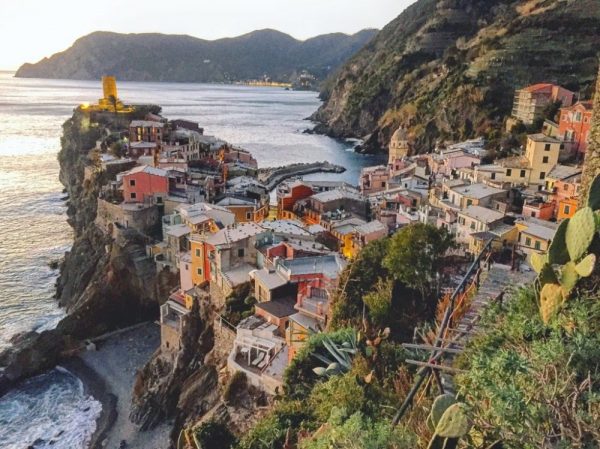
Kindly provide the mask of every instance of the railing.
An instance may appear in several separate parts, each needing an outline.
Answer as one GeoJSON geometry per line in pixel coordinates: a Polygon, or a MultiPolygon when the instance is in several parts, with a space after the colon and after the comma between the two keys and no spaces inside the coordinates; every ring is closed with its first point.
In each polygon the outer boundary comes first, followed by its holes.
{"type": "Polygon", "coordinates": [[[450,297],[449,302],[437,332],[435,341],[432,347],[428,361],[422,363],[421,367],[417,373],[415,382],[406,397],[404,402],[398,410],[392,421],[393,426],[397,425],[411,405],[414,398],[423,383],[430,375],[434,375],[439,386],[442,382],[439,379],[439,373],[435,370],[436,363],[447,350],[442,344],[447,341],[445,337],[450,325],[450,321],[455,310],[457,299],[462,294],[473,284],[478,286],[480,271],[480,265],[483,260],[488,258],[491,253],[493,238],[487,242],[482,250],[472,263],[461,281],[454,290],[450,297]]]}

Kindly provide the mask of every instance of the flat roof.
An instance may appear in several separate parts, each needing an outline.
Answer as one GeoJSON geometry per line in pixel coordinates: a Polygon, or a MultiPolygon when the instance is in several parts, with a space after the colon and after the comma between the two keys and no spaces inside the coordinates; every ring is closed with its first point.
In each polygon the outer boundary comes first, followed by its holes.
{"type": "Polygon", "coordinates": [[[164,123],[158,121],[142,120],[134,120],[130,123],[130,127],[153,127],[162,128],[164,127],[164,123]]]}
{"type": "Polygon", "coordinates": [[[319,324],[317,320],[302,313],[295,313],[288,318],[293,321],[297,323],[301,326],[306,329],[310,329],[315,331],[319,330],[319,324]]]}
{"type": "Polygon", "coordinates": [[[318,193],[310,197],[321,202],[328,202],[343,199],[365,200],[358,192],[345,189],[341,189],[338,188],[318,193]]]}
{"type": "Polygon", "coordinates": [[[287,284],[289,281],[276,272],[270,272],[264,269],[254,271],[253,276],[257,279],[265,286],[270,290],[272,290],[283,286],[287,284]]]}
{"type": "Polygon", "coordinates": [[[478,184],[473,184],[454,187],[451,188],[452,191],[461,195],[466,196],[470,198],[481,199],[490,196],[505,192],[505,190],[492,187],[482,183],[476,183],[478,184]]]}
{"type": "Polygon", "coordinates": [[[547,174],[547,178],[554,178],[560,180],[564,180],[580,174],[582,173],[582,167],[577,167],[558,164],[547,174]]]}
{"type": "Polygon", "coordinates": [[[297,275],[314,274],[321,273],[330,278],[331,279],[337,278],[346,265],[346,262],[337,254],[329,254],[327,255],[304,257],[294,259],[284,260],[281,263],[284,268],[290,271],[291,276],[297,275]]]}
{"type": "Polygon", "coordinates": [[[282,318],[287,317],[296,313],[294,306],[295,302],[293,298],[284,298],[265,302],[260,302],[255,304],[255,308],[264,310],[267,313],[278,318],[282,318]]]}
{"type": "Polygon", "coordinates": [[[552,240],[555,234],[559,224],[551,222],[534,218],[528,218],[521,219],[518,223],[527,227],[522,232],[537,237],[541,238],[548,241],[552,240]]]}
{"type": "Polygon", "coordinates": [[[464,215],[468,217],[473,218],[479,221],[486,223],[491,223],[500,220],[504,217],[503,213],[487,208],[480,206],[472,205],[459,212],[459,215],[464,215]]]}
{"type": "Polygon", "coordinates": [[[541,133],[535,133],[537,134],[532,134],[527,136],[529,140],[530,139],[537,142],[556,143],[561,143],[561,141],[555,138],[546,135],[541,133]]]}
{"type": "Polygon", "coordinates": [[[225,245],[246,239],[247,238],[265,232],[264,228],[253,222],[247,222],[245,223],[239,223],[222,229],[216,233],[208,236],[206,242],[214,246],[225,245]]]}
{"type": "Polygon", "coordinates": [[[368,234],[379,231],[387,231],[387,226],[378,220],[374,220],[372,221],[361,225],[356,228],[356,232],[363,234],[368,234]]]}
{"type": "Polygon", "coordinates": [[[187,225],[183,224],[176,224],[178,225],[174,225],[168,226],[166,227],[166,231],[167,235],[169,235],[177,237],[181,237],[186,235],[190,233],[191,231],[189,227],[187,225]]]}
{"type": "Polygon", "coordinates": [[[123,176],[127,176],[139,173],[145,173],[150,174],[156,176],[167,177],[168,173],[166,170],[146,165],[140,165],[120,174],[123,176]]]}
{"type": "Polygon", "coordinates": [[[260,223],[264,228],[269,229],[276,233],[280,233],[292,235],[303,236],[310,236],[311,234],[303,227],[302,223],[296,220],[277,220],[267,221],[267,220],[260,223]]]}

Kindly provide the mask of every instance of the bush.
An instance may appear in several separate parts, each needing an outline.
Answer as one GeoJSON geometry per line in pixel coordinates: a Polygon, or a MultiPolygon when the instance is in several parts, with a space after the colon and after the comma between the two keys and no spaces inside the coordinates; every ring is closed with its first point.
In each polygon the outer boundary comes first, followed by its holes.
{"type": "Polygon", "coordinates": [[[286,435],[289,429],[293,432],[291,435],[294,440],[297,432],[303,429],[314,430],[310,425],[310,421],[311,417],[305,403],[298,401],[287,401],[277,404],[275,407],[266,417],[262,418],[238,444],[235,449],[267,449],[282,448],[286,439],[286,435]]]}
{"type": "Polygon", "coordinates": [[[339,375],[333,376],[327,380],[317,383],[314,387],[308,400],[308,404],[317,420],[323,423],[328,420],[334,407],[339,407],[343,408],[350,414],[357,412],[362,411],[365,405],[366,396],[362,385],[358,384],[357,377],[352,371],[343,375],[339,375]]]}
{"type": "Polygon", "coordinates": [[[461,365],[469,370],[457,379],[460,390],[471,407],[476,429],[484,434],[489,441],[502,439],[504,447],[530,449],[541,447],[595,447],[592,442],[600,440],[600,431],[597,424],[600,420],[600,303],[597,298],[570,299],[564,313],[548,327],[543,324],[538,314],[535,291],[531,288],[521,290],[516,298],[504,308],[495,307],[484,317],[483,326],[488,332],[474,341],[472,346],[461,357],[461,365]]]}
{"type": "Polygon", "coordinates": [[[246,390],[247,386],[247,377],[245,373],[241,371],[236,371],[232,376],[227,384],[223,393],[223,398],[224,402],[230,405],[237,403],[242,393],[246,390]]]}
{"type": "Polygon", "coordinates": [[[347,416],[347,412],[342,408],[334,407],[329,422],[318,432],[308,439],[302,441],[298,444],[299,449],[390,449],[412,449],[418,446],[415,437],[401,427],[392,428],[390,420],[373,420],[358,412],[347,416]]]}
{"type": "Polygon", "coordinates": [[[198,446],[198,449],[230,449],[236,443],[236,439],[226,426],[220,423],[211,421],[202,424],[194,430],[194,438],[198,446]]]}

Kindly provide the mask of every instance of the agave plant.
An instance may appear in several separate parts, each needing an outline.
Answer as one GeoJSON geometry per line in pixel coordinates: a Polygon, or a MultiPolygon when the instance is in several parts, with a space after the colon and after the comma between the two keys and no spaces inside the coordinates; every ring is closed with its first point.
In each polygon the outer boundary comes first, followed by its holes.
{"type": "Polygon", "coordinates": [[[319,376],[329,376],[348,372],[351,369],[353,357],[358,353],[358,336],[354,331],[350,334],[348,339],[339,344],[335,343],[327,336],[323,336],[323,345],[327,352],[326,355],[316,352],[311,355],[327,365],[325,367],[317,367],[312,370],[319,376]]]}

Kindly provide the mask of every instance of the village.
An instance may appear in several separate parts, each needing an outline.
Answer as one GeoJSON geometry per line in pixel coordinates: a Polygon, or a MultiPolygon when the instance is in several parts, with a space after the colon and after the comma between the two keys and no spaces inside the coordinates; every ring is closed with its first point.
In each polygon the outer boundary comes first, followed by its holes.
{"type": "Polygon", "coordinates": [[[108,117],[120,123],[122,130],[104,135],[97,142],[84,175],[85,180],[102,174],[108,180],[98,198],[96,226],[117,241],[122,233],[133,230],[147,237],[146,256],[158,269],[179,277],[179,284],[160,307],[161,357],[174,361],[180,349],[183,321],[197,302],[209,306],[215,317],[215,327],[228,372],[244,371],[250,383],[274,395],[282,387],[284,370],[312,334],[326,329],[332,299],[343,271],[369,242],[387,237],[410,223],[424,223],[448,230],[460,246],[456,253],[467,259],[478,255],[489,242],[514,260],[547,250],[560,221],[576,213],[583,161],[590,130],[592,107],[590,101],[575,101],[576,94],[553,84],[538,84],[517,90],[507,132],[518,126],[528,131],[525,146],[513,148],[501,158],[493,158],[483,138],[438,147],[428,154],[416,154],[406,130],[399,128],[392,136],[387,164],[363,169],[357,187],[339,181],[307,181],[291,172],[277,179],[274,202],[268,185],[260,181],[258,163],[251,153],[205,133],[200,124],[187,120],[168,120],[151,108],[138,118],[130,120],[133,109],[119,101],[114,77],[103,77],[104,97],[96,104],[79,106],[96,122],[108,117]],[[557,122],[543,116],[551,104],[557,104],[557,122]]]}

